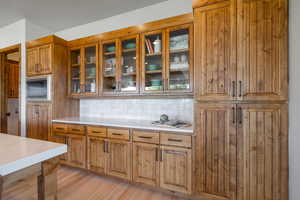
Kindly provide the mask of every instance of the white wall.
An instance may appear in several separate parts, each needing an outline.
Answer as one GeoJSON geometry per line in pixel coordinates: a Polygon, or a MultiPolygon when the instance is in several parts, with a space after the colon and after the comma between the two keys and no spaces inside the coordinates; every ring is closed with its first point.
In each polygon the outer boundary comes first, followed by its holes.
{"type": "Polygon", "coordinates": [[[300,189],[299,191],[300,183],[300,121],[300,60],[300,38],[299,40],[300,32],[300,12],[299,14],[300,6],[300,0],[290,0],[290,28],[289,26],[290,34],[289,51],[290,57],[290,61],[289,65],[290,69],[290,77],[289,90],[290,94],[289,117],[289,129],[290,138],[289,142],[290,154],[290,191],[290,200],[300,200],[300,189]]]}
{"type": "Polygon", "coordinates": [[[90,23],[84,25],[78,26],[65,30],[56,33],[54,34],[66,40],[72,40],[93,35],[120,29],[128,27],[142,24],[170,17],[188,13],[192,12],[192,0],[170,0],[139,9],[101,20],[90,23]]]}
{"type": "Polygon", "coordinates": [[[3,48],[11,46],[25,42],[25,21],[27,20],[23,19],[11,24],[0,28],[0,49],[3,48]]]}
{"type": "Polygon", "coordinates": [[[30,41],[33,40],[50,35],[53,33],[49,30],[43,27],[39,26],[35,24],[34,24],[28,20],[26,20],[26,41],[30,41]]]}

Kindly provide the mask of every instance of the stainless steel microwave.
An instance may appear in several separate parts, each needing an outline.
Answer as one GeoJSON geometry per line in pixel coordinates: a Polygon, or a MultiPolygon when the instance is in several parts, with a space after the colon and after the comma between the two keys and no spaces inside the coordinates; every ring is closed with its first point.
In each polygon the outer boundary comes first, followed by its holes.
{"type": "Polygon", "coordinates": [[[51,101],[51,88],[52,76],[50,75],[45,76],[31,77],[27,78],[27,100],[32,101],[51,101]]]}

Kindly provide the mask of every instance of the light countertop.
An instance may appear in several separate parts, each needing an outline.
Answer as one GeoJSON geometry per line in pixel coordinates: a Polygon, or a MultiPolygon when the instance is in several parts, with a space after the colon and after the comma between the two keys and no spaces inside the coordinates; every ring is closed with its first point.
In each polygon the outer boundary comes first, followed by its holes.
{"type": "Polygon", "coordinates": [[[188,134],[192,135],[193,133],[193,127],[176,128],[168,127],[161,125],[154,125],[153,126],[152,121],[143,120],[125,119],[109,119],[90,117],[80,117],[76,118],[65,118],[61,119],[53,120],[53,122],[63,123],[78,124],[85,125],[104,126],[108,127],[125,128],[144,130],[159,131],[178,133],[184,134],[188,134]]]}
{"type": "Polygon", "coordinates": [[[0,133],[0,175],[4,176],[26,168],[38,163],[45,161],[60,155],[67,152],[67,146],[63,144],[60,144],[27,138],[9,135],[0,133]]]}

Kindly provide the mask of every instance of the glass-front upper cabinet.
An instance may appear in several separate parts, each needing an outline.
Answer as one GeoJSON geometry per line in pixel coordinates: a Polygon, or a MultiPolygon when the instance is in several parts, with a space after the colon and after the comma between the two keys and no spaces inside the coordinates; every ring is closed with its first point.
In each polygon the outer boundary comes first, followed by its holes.
{"type": "Polygon", "coordinates": [[[123,38],[120,40],[121,44],[121,50],[120,67],[121,65],[120,82],[119,89],[121,93],[138,93],[139,91],[139,69],[138,71],[139,63],[139,37],[137,36],[133,36],[131,37],[123,38]]]}
{"type": "Polygon", "coordinates": [[[97,56],[98,48],[97,44],[86,46],[79,48],[71,49],[70,52],[71,65],[70,68],[70,80],[71,78],[70,85],[71,83],[70,91],[71,95],[75,96],[78,95],[96,95],[98,92],[98,76],[97,78],[98,70],[98,60],[97,56]]]}
{"type": "Polygon", "coordinates": [[[192,91],[192,87],[193,87],[192,83],[193,79],[192,72],[193,74],[193,42],[192,35],[193,31],[192,29],[192,25],[182,25],[168,29],[167,30],[167,35],[166,66],[166,85],[167,83],[166,89],[170,92],[177,92],[175,91],[181,92],[185,91],[189,92],[192,91]]]}
{"type": "Polygon", "coordinates": [[[81,59],[82,55],[80,47],[79,49],[72,49],[70,52],[70,85],[71,83],[70,91],[71,95],[80,94],[83,88],[82,87],[80,78],[81,76],[81,59]]]}
{"type": "Polygon", "coordinates": [[[118,54],[119,54],[117,50],[119,45],[117,41],[118,40],[109,40],[111,41],[106,41],[102,42],[102,90],[103,94],[114,94],[117,92],[118,88],[118,81],[117,68],[119,68],[117,61],[118,54]]]}
{"type": "Polygon", "coordinates": [[[165,85],[165,71],[164,73],[165,67],[165,31],[155,31],[143,34],[142,35],[142,91],[144,93],[159,93],[164,91],[165,85]]]}

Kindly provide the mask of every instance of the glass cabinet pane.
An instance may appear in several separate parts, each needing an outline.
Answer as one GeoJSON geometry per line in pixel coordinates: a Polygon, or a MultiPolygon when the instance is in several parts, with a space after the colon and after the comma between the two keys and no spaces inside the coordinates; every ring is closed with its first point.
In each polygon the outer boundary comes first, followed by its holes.
{"type": "Polygon", "coordinates": [[[71,93],[80,93],[80,69],[81,57],[81,53],[80,49],[76,49],[78,50],[72,50],[71,53],[71,93]]]}
{"type": "Polygon", "coordinates": [[[103,44],[103,86],[103,91],[106,92],[113,92],[117,90],[116,78],[116,42],[113,42],[109,43],[103,44]]]}
{"type": "Polygon", "coordinates": [[[84,52],[85,58],[85,92],[88,93],[95,93],[96,91],[96,46],[93,46],[85,48],[85,54],[84,52]]]}
{"type": "Polygon", "coordinates": [[[121,91],[124,92],[137,91],[137,71],[136,67],[137,61],[137,48],[136,50],[137,43],[136,38],[132,38],[134,39],[130,39],[121,41],[122,48],[121,65],[121,91]]]}
{"type": "Polygon", "coordinates": [[[145,49],[144,48],[145,56],[144,60],[145,60],[144,66],[145,70],[145,90],[148,91],[158,91],[163,90],[163,55],[162,50],[163,52],[162,46],[163,42],[162,39],[162,35],[163,34],[159,33],[160,34],[146,35],[144,40],[145,44],[144,43],[145,49]]]}
{"type": "Polygon", "coordinates": [[[189,59],[190,61],[189,55],[190,57],[189,36],[189,29],[187,28],[185,29],[175,30],[169,32],[169,67],[168,71],[169,71],[168,89],[173,90],[185,90],[190,88],[190,66],[189,59]]]}

